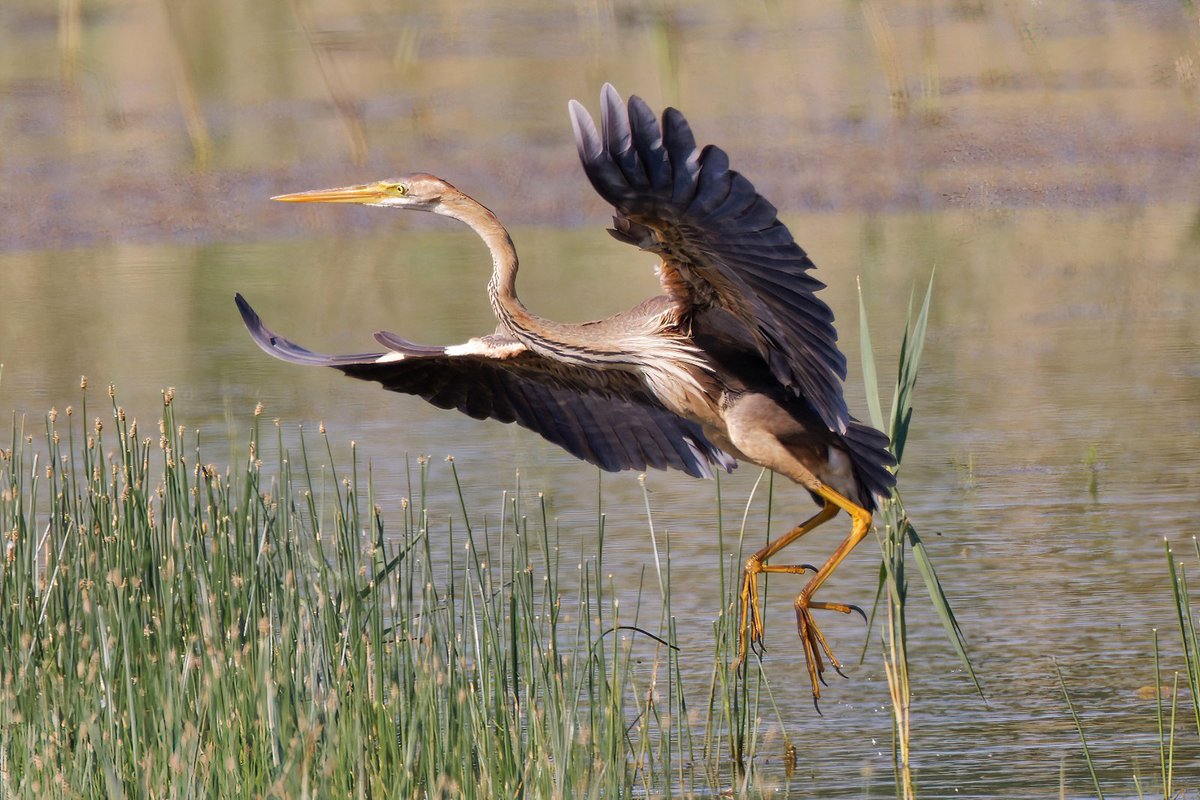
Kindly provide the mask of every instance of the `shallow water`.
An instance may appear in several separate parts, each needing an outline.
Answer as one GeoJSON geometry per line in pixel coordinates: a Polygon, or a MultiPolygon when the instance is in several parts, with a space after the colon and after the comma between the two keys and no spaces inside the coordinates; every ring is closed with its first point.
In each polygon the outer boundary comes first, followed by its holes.
{"type": "MultiPolygon", "coordinates": [[[[515,427],[481,423],[329,373],[272,362],[245,337],[231,299],[240,290],[277,330],[319,350],[359,351],[380,327],[426,342],[450,342],[490,331],[484,248],[460,227],[365,209],[272,207],[266,196],[417,168],[438,171],[509,219],[524,263],[519,283],[526,304],[546,316],[577,320],[612,313],[656,291],[651,262],[603,234],[604,213],[575,166],[563,106],[574,95],[591,105],[601,80],[685,108],[701,141],[719,140],[772,200],[817,263],[851,364],[850,405],[862,415],[855,277],[861,278],[882,376],[890,376],[908,298],[937,269],[930,332],[901,486],[964,628],[989,704],[978,699],[920,597],[912,606],[913,756],[923,796],[1059,796],[1086,796],[1091,789],[1051,663],[1062,666],[1111,794],[1134,795],[1131,774],[1156,776],[1153,707],[1137,690],[1153,683],[1151,629],[1162,631],[1166,670],[1180,668],[1162,539],[1189,553],[1200,505],[1200,131],[1191,64],[1200,63],[1200,19],[1182,3],[916,3],[879,6],[892,41],[858,5],[662,6],[650,13],[602,3],[549,12],[532,3],[502,11],[409,4],[402,13],[331,1],[271,9],[229,1],[201,21],[171,5],[116,3],[55,17],[21,1],[0,9],[0,171],[1,409],[14,408],[35,433],[47,408],[78,404],[78,378],[119,386],[121,403],[145,420],[157,420],[160,389],[175,386],[183,420],[204,430],[207,458],[220,463],[241,446],[256,401],[288,426],[325,424],[342,458],[351,439],[371,461],[382,506],[398,510],[411,458],[430,453],[436,481],[449,489],[443,456],[453,455],[477,514],[497,518],[504,489],[545,490],[563,529],[563,553],[591,553],[598,473],[515,427]]],[[[784,580],[770,591],[766,668],[801,760],[793,790],[802,796],[890,795],[890,717],[877,648],[826,691],[820,718],[811,709],[784,580]]],[[[654,472],[647,477],[657,534],[672,536],[674,602],[696,708],[707,690],[710,623],[719,611],[714,483],[654,472]]],[[[652,550],[636,475],[603,476],[607,565],[630,602],[652,550]]],[[[878,556],[868,540],[823,593],[866,604],[873,594],[878,556]]],[[[759,470],[746,466],[721,481],[725,531],[736,531],[759,470]]],[[[810,513],[807,496],[776,483],[774,529],[810,513]]],[[[862,625],[838,618],[825,628],[849,662],[862,645],[862,625]]],[[[796,548],[798,561],[820,559],[842,536],[834,523],[796,548]]],[[[1177,774],[1195,787],[1196,743],[1185,736],[1177,774]]],[[[759,493],[747,528],[761,536],[767,509],[759,493]]]]}

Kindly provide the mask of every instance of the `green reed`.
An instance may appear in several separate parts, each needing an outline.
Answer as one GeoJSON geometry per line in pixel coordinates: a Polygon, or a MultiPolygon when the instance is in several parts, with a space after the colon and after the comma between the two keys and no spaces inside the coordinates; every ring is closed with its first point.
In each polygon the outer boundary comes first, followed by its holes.
{"type": "MultiPolygon", "coordinates": [[[[890,691],[894,737],[893,759],[896,775],[896,794],[906,800],[917,797],[910,767],[910,715],[911,695],[908,669],[906,609],[909,585],[906,573],[906,555],[911,554],[935,612],[961,662],[982,697],[982,690],[966,649],[965,639],[921,537],[907,514],[899,487],[875,514],[875,526],[882,554],[878,589],[872,618],[883,600],[884,618],[881,632],[885,673],[890,691]]],[[[860,329],[864,381],[872,425],[889,435],[899,474],[913,413],[915,392],[924,345],[933,285],[932,275],[921,306],[914,314],[911,300],[899,354],[897,373],[889,416],[884,418],[865,306],[860,285],[860,329]]]]}
{"type": "MultiPolygon", "coordinates": [[[[691,791],[693,750],[674,649],[630,630],[637,622],[605,584],[601,553],[577,569],[563,569],[544,503],[528,509],[521,491],[511,494],[498,530],[472,530],[464,502],[462,524],[428,505],[429,464],[419,462],[397,519],[387,521],[374,500],[370,472],[353,449],[341,465],[322,432],[319,455],[303,435],[292,454],[280,429],[254,415],[245,459],[225,470],[205,462],[198,435],[178,424],[169,390],[157,429],[142,431],[113,400],[103,419],[89,415],[86,392],[78,408],[50,414],[36,434],[15,417],[0,467],[0,524],[7,542],[0,584],[0,796],[529,797],[611,797],[691,791]],[[633,669],[631,648],[654,648],[662,669],[633,669]],[[451,542],[448,550],[430,546],[435,537],[451,542]]],[[[663,592],[669,592],[669,558],[663,559],[663,592]]],[[[674,638],[673,620],[665,617],[666,638],[674,638]]]]}

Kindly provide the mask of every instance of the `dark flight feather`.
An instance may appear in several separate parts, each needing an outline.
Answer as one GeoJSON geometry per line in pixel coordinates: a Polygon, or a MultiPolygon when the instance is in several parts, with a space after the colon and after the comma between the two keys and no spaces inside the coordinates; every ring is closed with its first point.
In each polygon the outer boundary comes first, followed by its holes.
{"type": "Polygon", "coordinates": [[[333,367],[354,378],[378,382],[388,390],[420,396],[439,408],[459,410],[475,418],[518,423],[581,459],[608,471],[654,468],[679,470],[696,477],[712,477],[714,467],[731,471],[736,461],[707,440],[697,425],[670,412],[655,402],[629,374],[583,370],[549,360],[522,348],[515,339],[495,335],[478,340],[469,353],[450,355],[451,348],[415,344],[387,332],[375,336],[390,352],[329,355],[314,352],[270,331],[240,293],[234,300],[253,339],[265,352],[290,363],[333,367]],[[628,382],[607,391],[605,381],[628,382]]]}
{"type": "Polygon", "coordinates": [[[669,107],[660,124],[643,100],[633,96],[626,105],[607,83],[602,91],[601,133],[583,106],[573,100],[569,106],[580,159],[592,185],[631,225],[616,224],[616,238],[656,251],[663,257],[663,284],[683,312],[698,314],[715,304],[733,313],[746,327],[777,380],[812,407],[833,432],[847,433],[849,416],[841,387],[846,374],[846,360],[838,349],[831,310],[813,294],[825,285],[807,273],[814,265],[778,217],[775,207],[759,195],[749,180],[730,168],[728,154],[712,144],[700,150],[682,113],[669,107]],[[653,230],[655,243],[649,248],[636,233],[640,228],[653,230]]]}

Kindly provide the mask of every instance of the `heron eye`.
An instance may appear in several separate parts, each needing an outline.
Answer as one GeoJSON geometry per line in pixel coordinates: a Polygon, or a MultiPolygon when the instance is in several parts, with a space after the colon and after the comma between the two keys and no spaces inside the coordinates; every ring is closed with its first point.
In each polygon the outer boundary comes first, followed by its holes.
{"type": "Polygon", "coordinates": [[[392,189],[396,194],[403,196],[408,193],[408,188],[403,184],[398,183],[393,186],[392,189]]]}

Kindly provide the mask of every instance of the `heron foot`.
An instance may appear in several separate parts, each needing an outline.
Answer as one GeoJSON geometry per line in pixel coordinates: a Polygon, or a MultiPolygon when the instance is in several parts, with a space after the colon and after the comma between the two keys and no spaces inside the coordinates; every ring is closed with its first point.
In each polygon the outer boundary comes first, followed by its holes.
{"type": "Polygon", "coordinates": [[[739,646],[738,655],[734,663],[734,669],[740,669],[745,663],[748,652],[752,650],[761,651],[764,629],[760,607],[759,590],[759,574],[766,573],[804,574],[808,572],[817,573],[817,568],[810,564],[782,565],[765,565],[757,554],[747,559],[744,566],[741,590],[739,594],[740,609],[739,620],[739,646]]]}
{"type": "Polygon", "coordinates": [[[849,604],[815,601],[811,600],[807,594],[801,593],[795,601],[794,606],[796,612],[798,633],[803,645],[807,669],[810,678],[815,707],[820,697],[820,684],[827,685],[824,676],[826,662],[843,678],[847,677],[842,669],[842,664],[835,656],[827,640],[811,615],[811,611],[816,609],[836,611],[847,614],[856,612],[862,616],[865,622],[867,617],[861,608],[849,604]]]}
{"type": "Polygon", "coordinates": [[[738,629],[739,641],[738,654],[733,666],[735,670],[740,670],[745,664],[748,651],[762,641],[763,629],[759,605],[758,576],[762,569],[761,559],[756,556],[752,556],[745,562],[739,596],[739,625],[738,629]]]}

